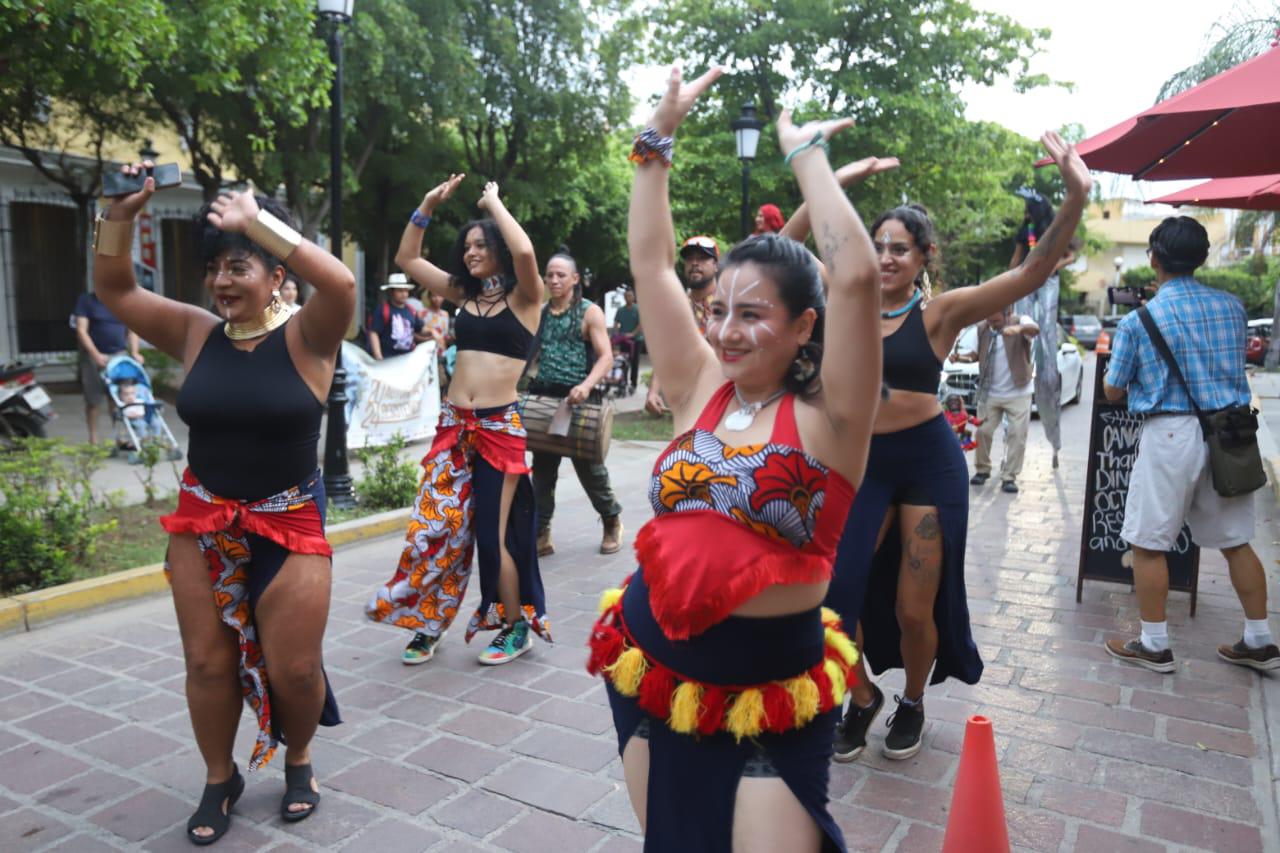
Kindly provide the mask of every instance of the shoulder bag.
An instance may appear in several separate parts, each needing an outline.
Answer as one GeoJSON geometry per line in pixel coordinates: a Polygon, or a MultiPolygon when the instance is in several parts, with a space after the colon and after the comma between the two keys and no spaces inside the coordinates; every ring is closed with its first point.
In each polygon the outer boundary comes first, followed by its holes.
{"type": "Polygon", "coordinates": [[[1256,436],[1258,426],[1257,411],[1248,405],[1234,405],[1207,414],[1200,409],[1181,370],[1168,345],[1146,307],[1138,309],[1139,317],[1154,345],[1186,392],[1198,419],[1209,450],[1209,461],[1214,489],[1220,496],[1233,497],[1248,494],[1262,487],[1267,481],[1256,436]]]}

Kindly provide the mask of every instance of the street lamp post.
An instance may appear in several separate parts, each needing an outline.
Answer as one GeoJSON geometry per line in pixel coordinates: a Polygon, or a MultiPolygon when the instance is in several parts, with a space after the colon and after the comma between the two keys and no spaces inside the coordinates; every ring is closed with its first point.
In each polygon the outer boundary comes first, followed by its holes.
{"type": "Polygon", "coordinates": [[[751,225],[752,219],[750,210],[749,187],[750,164],[755,158],[760,135],[765,123],[757,117],[754,104],[744,103],[740,116],[730,123],[735,136],[737,155],[742,165],[742,202],[741,221],[742,235],[744,239],[751,233],[751,225]]]}
{"type": "MultiPolygon", "coordinates": [[[[343,57],[342,26],[349,22],[353,13],[354,0],[317,0],[317,10],[321,17],[331,22],[329,45],[335,69],[331,97],[331,166],[330,249],[337,258],[342,259],[342,129],[343,57]]],[[[346,374],[339,349],[333,380],[327,400],[327,425],[324,456],[324,486],[329,503],[339,508],[349,508],[355,505],[347,455],[346,424],[346,374]]]]}
{"type": "MultiPolygon", "coordinates": [[[[1125,263],[1123,256],[1116,256],[1113,260],[1115,271],[1114,288],[1119,289],[1122,285],[1121,272],[1125,263]]],[[[1111,304],[1111,316],[1116,316],[1117,312],[1116,306],[1113,301],[1111,304]]]]}

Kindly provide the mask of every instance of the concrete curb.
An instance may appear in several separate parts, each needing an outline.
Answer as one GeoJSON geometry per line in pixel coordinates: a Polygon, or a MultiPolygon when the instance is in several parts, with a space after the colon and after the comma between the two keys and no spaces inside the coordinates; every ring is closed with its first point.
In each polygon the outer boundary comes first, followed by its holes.
{"type": "Polygon", "coordinates": [[[1268,478],[1270,487],[1280,503],[1280,452],[1267,421],[1267,413],[1264,407],[1264,398],[1258,394],[1257,389],[1252,387],[1254,383],[1251,381],[1252,396],[1251,405],[1260,413],[1257,437],[1260,452],[1268,478]]]}
{"type": "MultiPolygon", "coordinates": [[[[0,598],[0,635],[32,630],[65,617],[108,606],[127,602],[166,591],[169,587],[161,563],[111,573],[101,577],[81,580],[11,597],[0,598]]],[[[337,548],[357,542],[402,532],[411,515],[411,509],[398,509],[326,527],[326,534],[331,545],[337,548]]]]}

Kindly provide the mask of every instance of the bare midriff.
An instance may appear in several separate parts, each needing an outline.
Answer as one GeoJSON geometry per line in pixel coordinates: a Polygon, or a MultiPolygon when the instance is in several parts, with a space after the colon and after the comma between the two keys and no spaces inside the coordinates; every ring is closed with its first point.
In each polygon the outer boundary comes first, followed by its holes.
{"type": "Polygon", "coordinates": [[[482,409],[507,405],[517,400],[516,387],[524,368],[524,360],[487,352],[471,350],[464,350],[457,353],[455,371],[448,390],[448,398],[457,408],[472,409],[482,409]]]}
{"type": "Polygon", "coordinates": [[[881,401],[873,429],[873,434],[888,434],[914,427],[933,419],[941,413],[942,409],[936,394],[890,389],[889,399],[881,401]]]}
{"type": "Polygon", "coordinates": [[[819,583],[777,584],[769,586],[745,602],[733,611],[733,615],[748,617],[775,617],[805,612],[821,605],[825,599],[829,585],[828,581],[819,583]]]}

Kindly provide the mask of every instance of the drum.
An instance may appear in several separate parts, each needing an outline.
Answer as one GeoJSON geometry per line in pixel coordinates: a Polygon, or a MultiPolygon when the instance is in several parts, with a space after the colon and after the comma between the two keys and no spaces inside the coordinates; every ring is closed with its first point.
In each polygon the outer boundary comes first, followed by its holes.
{"type": "Polygon", "coordinates": [[[563,398],[527,393],[521,398],[520,409],[523,424],[527,433],[527,444],[530,451],[546,452],[599,464],[605,462],[611,439],[613,408],[611,403],[590,401],[572,407],[563,398]],[[563,404],[566,410],[557,415],[563,404]]]}

